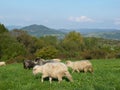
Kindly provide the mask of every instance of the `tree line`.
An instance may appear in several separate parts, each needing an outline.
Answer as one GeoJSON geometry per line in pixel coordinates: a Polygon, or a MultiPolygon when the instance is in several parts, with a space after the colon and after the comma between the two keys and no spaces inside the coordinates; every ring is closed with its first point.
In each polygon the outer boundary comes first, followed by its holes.
{"type": "Polygon", "coordinates": [[[37,38],[30,35],[25,31],[16,29],[10,31],[2,24],[0,24],[0,61],[6,61],[9,63],[16,62],[20,62],[25,59],[33,59],[36,57],[38,57],[46,59],[58,58],[65,59],[92,59],[111,58],[120,58],[120,41],[118,40],[109,40],[101,38],[89,37],[83,37],[79,32],[73,31],[72,31],[65,35],[65,37],[61,39],[55,36],[45,36],[37,38]]]}

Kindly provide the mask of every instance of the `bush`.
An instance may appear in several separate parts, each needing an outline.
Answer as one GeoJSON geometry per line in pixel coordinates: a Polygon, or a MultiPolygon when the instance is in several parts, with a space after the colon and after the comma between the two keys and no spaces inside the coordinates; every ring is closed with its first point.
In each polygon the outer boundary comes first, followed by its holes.
{"type": "Polygon", "coordinates": [[[81,57],[82,55],[83,59],[95,59],[106,58],[107,54],[108,53],[102,50],[97,49],[95,50],[87,50],[83,52],[82,51],[81,57]]]}
{"type": "Polygon", "coordinates": [[[58,50],[52,46],[47,46],[45,47],[44,47],[41,49],[37,51],[35,55],[38,57],[42,58],[47,59],[55,58],[57,56],[58,52],[58,50]]]}
{"type": "Polygon", "coordinates": [[[9,64],[14,63],[19,63],[23,62],[24,59],[25,61],[25,57],[21,55],[19,56],[18,56],[14,58],[12,58],[6,61],[8,65],[9,64]]]}
{"type": "Polygon", "coordinates": [[[120,53],[118,53],[117,55],[116,53],[116,58],[120,58],[120,53]]]}
{"type": "Polygon", "coordinates": [[[92,57],[90,53],[91,52],[87,50],[83,52],[82,51],[81,55],[83,59],[92,59],[92,57]]]}

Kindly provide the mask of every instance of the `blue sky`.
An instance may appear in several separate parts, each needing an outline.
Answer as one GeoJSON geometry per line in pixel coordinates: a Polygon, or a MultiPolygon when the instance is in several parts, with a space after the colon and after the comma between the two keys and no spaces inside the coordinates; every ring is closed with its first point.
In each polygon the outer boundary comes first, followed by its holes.
{"type": "Polygon", "coordinates": [[[0,23],[2,23],[6,25],[17,25],[24,26],[33,24],[44,25],[53,28],[69,28],[67,29],[74,28],[115,28],[120,29],[120,0],[0,0],[0,23]]]}

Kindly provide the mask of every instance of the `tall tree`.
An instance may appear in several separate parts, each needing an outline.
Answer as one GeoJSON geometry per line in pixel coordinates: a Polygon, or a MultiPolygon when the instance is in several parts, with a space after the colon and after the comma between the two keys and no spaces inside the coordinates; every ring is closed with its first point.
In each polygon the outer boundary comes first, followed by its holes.
{"type": "Polygon", "coordinates": [[[3,32],[8,32],[8,29],[2,24],[0,24],[0,34],[5,33],[3,32]]]}
{"type": "Polygon", "coordinates": [[[0,34],[0,59],[3,60],[8,60],[16,57],[20,55],[25,55],[26,51],[25,52],[25,47],[21,44],[14,38],[8,33],[2,33],[4,34],[0,34]]]}
{"type": "Polygon", "coordinates": [[[63,40],[63,46],[64,46],[66,50],[74,50],[72,49],[76,50],[80,50],[81,48],[82,43],[83,45],[83,39],[80,33],[78,32],[73,31],[69,33],[68,33],[63,40]]]}

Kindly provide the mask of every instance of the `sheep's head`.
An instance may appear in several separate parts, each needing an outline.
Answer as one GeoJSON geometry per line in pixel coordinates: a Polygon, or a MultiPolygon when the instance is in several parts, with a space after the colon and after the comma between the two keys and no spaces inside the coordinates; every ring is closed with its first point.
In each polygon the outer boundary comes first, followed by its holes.
{"type": "Polygon", "coordinates": [[[68,67],[72,67],[72,65],[73,65],[71,61],[66,61],[67,68],[68,67]]]}
{"type": "Polygon", "coordinates": [[[42,72],[42,66],[35,66],[33,69],[33,74],[35,75],[42,72]]]}

